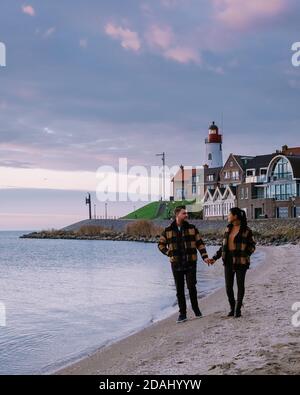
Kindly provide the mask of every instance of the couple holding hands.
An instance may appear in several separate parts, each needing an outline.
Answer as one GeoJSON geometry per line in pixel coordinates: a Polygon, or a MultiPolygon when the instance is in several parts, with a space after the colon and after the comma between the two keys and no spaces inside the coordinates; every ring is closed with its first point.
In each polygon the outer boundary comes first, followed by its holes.
{"type": "Polygon", "coordinates": [[[241,317],[241,311],[245,290],[245,278],[247,270],[250,265],[250,256],[255,250],[255,243],[251,230],[247,225],[246,213],[237,207],[231,208],[228,217],[228,224],[224,233],[222,245],[213,257],[209,258],[203,241],[197,228],[192,224],[186,221],[188,214],[185,206],[178,206],[175,210],[175,220],[167,227],[163,230],[158,243],[158,247],[161,252],[169,257],[175,282],[177,299],[179,307],[179,315],[177,323],[181,323],[187,320],[187,312],[184,284],[186,280],[192,307],[196,317],[200,318],[202,315],[198,305],[197,291],[196,286],[197,251],[199,251],[204,262],[211,266],[220,258],[222,258],[224,266],[226,292],[230,306],[230,311],[227,316],[241,317]],[[233,288],[235,274],[236,276],[238,291],[236,300],[233,288]]]}

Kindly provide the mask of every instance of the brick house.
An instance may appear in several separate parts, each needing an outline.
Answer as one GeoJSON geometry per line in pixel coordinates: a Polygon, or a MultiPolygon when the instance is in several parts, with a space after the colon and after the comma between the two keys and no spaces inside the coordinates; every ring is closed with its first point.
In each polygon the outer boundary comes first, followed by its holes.
{"type": "Polygon", "coordinates": [[[283,146],[282,150],[270,155],[258,156],[248,163],[248,167],[246,171],[246,181],[237,187],[237,205],[245,210],[249,219],[256,219],[264,217],[273,218],[300,218],[300,147],[290,148],[283,146]]]}
{"type": "Polygon", "coordinates": [[[235,155],[231,153],[228,158],[225,164],[220,172],[220,183],[221,187],[226,187],[227,185],[232,186],[236,186],[240,184],[245,181],[246,169],[249,162],[251,160],[255,157],[251,156],[245,156],[235,155]]]}

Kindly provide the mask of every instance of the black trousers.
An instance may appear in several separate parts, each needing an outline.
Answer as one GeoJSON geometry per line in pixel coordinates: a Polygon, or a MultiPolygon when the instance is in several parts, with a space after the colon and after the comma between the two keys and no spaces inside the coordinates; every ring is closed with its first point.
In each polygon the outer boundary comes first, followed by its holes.
{"type": "Polygon", "coordinates": [[[176,270],[172,267],[173,274],[175,282],[176,289],[176,293],[179,309],[179,313],[185,315],[187,310],[185,294],[185,279],[187,284],[187,285],[191,302],[192,308],[195,313],[199,312],[196,284],[197,283],[196,274],[196,264],[194,268],[181,271],[176,270]]]}
{"type": "Polygon", "coordinates": [[[231,254],[227,254],[225,261],[224,269],[225,273],[225,279],[226,291],[229,303],[232,309],[235,305],[235,298],[233,286],[234,286],[234,278],[236,274],[238,292],[237,295],[237,308],[241,308],[243,300],[245,293],[245,279],[247,268],[240,268],[233,272],[233,266],[231,254]]]}

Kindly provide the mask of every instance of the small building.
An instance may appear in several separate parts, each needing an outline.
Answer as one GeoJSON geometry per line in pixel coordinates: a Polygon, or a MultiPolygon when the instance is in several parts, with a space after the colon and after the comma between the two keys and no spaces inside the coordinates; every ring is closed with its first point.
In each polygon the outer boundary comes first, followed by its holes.
{"type": "Polygon", "coordinates": [[[227,185],[225,188],[219,186],[215,189],[207,189],[203,201],[203,220],[222,220],[226,219],[228,214],[229,214],[229,210],[237,205],[236,192],[236,187],[227,185]]]}
{"type": "Polygon", "coordinates": [[[196,178],[197,176],[197,168],[184,167],[179,169],[175,175],[171,180],[173,184],[173,195],[175,200],[180,200],[183,198],[187,200],[192,200],[196,198],[197,188],[196,178]]]}

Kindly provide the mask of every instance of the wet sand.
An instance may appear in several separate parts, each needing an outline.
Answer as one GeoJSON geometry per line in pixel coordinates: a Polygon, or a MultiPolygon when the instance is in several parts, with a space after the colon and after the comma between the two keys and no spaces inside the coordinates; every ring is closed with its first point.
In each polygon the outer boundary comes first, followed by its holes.
{"type": "MultiPolygon", "coordinates": [[[[143,330],[102,349],[78,362],[60,370],[56,374],[74,375],[81,374],[87,375],[116,374],[198,374],[202,375],[217,374],[300,374],[300,327],[292,326],[292,305],[296,302],[300,302],[300,245],[285,245],[276,247],[257,247],[266,254],[265,262],[254,269],[248,271],[246,278],[246,293],[241,318],[227,318],[229,308],[224,288],[200,300],[199,304],[204,317],[200,319],[194,319],[190,308],[188,313],[189,321],[176,325],[177,314],[151,325],[143,330]]],[[[220,259],[215,265],[222,265],[220,259]]]]}

